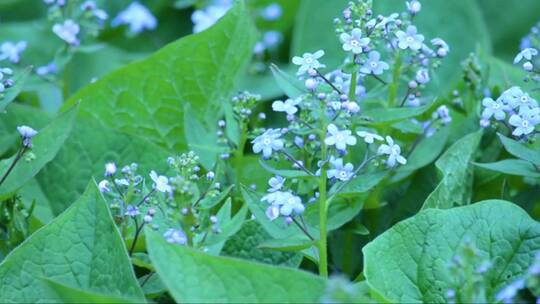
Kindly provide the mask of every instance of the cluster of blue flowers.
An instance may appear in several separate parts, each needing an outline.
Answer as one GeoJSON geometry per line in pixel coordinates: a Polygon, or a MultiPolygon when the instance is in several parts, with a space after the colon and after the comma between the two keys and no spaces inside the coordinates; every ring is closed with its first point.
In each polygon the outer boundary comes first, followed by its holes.
{"type": "MultiPolygon", "coordinates": [[[[497,98],[485,97],[482,102],[483,109],[482,110],[480,124],[483,128],[490,126],[492,121],[498,122],[506,126],[513,136],[525,141],[538,133],[536,129],[540,122],[540,108],[536,100],[518,86],[513,86],[505,91],[497,98]]],[[[538,82],[540,79],[538,65],[538,50],[540,47],[540,35],[536,25],[527,37],[522,41],[521,50],[514,59],[514,64],[521,64],[523,69],[528,74],[524,79],[525,82],[531,81],[538,82]]]]}
{"type": "Polygon", "coordinates": [[[136,162],[118,169],[115,163],[105,163],[104,179],[98,183],[99,189],[110,202],[110,207],[121,226],[129,225],[127,219],[132,219],[135,226],[135,231],[140,231],[146,225],[152,224],[152,229],[162,231],[165,239],[169,242],[184,245],[188,244],[195,245],[196,240],[201,240],[196,235],[205,233],[209,230],[213,233],[217,234],[221,232],[218,219],[215,215],[209,214],[207,210],[201,210],[197,207],[202,201],[215,199],[223,194],[220,183],[216,181],[216,177],[213,171],[204,172],[199,163],[199,158],[193,151],[166,159],[172,176],[161,175],[152,169],[148,175],[148,179],[137,173],[139,167],[136,162]],[[156,223],[155,218],[159,218],[156,223]]]}
{"type": "MultiPolygon", "coordinates": [[[[335,19],[336,30],[342,43],[343,50],[351,54],[349,64],[361,65],[359,78],[372,77],[384,84],[397,80],[393,79],[389,80],[382,76],[391,66],[397,67],[406,66],[402,75],[408,78],[408,89],[400,105],[406,104],[414,107],[422,105],[421,94],[421,89],[430,82],[432,70],[440,66],[440,60],[448,55],[450,48],[442,38],[435,38],[430,41],[430,45],[425,44],[425,36],[419,32],[413,22],[415,16],[421,11],[421,5],[419,1],[414,0],[407,3],[407,12],[399,14],[395,13],[386,16],[380,15],[374,16],[372,9],[372,1],[366,1],[350,2],[348,7],[343,12],[343,20],[335,19]]],[[[359,94],[365,90],[356,90],[359,94]]],[[[345,89],[344,93],[349,94],[345,89]]]]}
{"type": "MultiPolygon", "coordinates": [[[[420,106],[420,90],[430,82],[430,71],[440,66],[439,60],[449,53],[449,46],[440,38],[432,39],[430,48],[424,42],[424,38],[413,24],[413,19],[422,7],[418,1],[407,2],[407,13],[373,17],[371,0],[350,2],[343,14],[343,20],[335,19],[337,34],[344,50],[348,55],[340,69],[324,73],[324,50],[293,57],[291,62],[298,67],[296,75],[305,85],[305,93],[283,100],[277,100],[272,103],[272,111],[284,114],[288,122],[286,127],[257,130],[252,143],[253,152],[262,154],[263,160],[287,160],[294,170],[303,171],[307,176],[329,180],[324,185],[342,184],[346,185],[372,164],[376,167],[383,163],[389,169],[408,163],[401,147],[394,138],[377,134],[374,130],[362,126],[367,118],[361,116],[361,101],[367,90],[363,85],[369,76],[379,82],[381,86],[398,85],[404,77],[407,90],[401,103],[389,106],[404,106],[405,101],[409,101],[409,106],[420,106]],[[398,79],[385,79],[385,72],[392,68],[398,69],[403,76],[398,79]],[[357,154],[364,155],[364,160],[355,165],[353,159],[357,154]],[[364,145],[357,145],[360,140],[364,145]]],[[[276,176],[269,180],[270,189],[261,200],[268,204],[266,214],[269,219],[274,220],[281,216],[289,223],[305,211],[305,202],[316,202],[319,198],[319,189],[292,191],[297,182],[286,188],[284,177],[276,176]]],[[[423,123],[426,136],[430,136],[437,128],[436,123],[447,124],[451,122],[448,108],[442,105],[433,114],[433,118],[423,123]]]]}

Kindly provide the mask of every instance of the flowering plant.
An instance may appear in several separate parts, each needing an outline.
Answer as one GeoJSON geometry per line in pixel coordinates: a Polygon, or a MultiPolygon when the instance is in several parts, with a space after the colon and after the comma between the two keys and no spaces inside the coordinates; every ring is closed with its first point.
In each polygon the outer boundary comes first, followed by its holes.
{"type": "MultiPolygon", "coordinates": [[[[26,1],[13,0],[0,4],[0,227],[0,302],[182,302],[282,303],[289,302],[358,303],[375,302],[516,303],[537,301],[539,265],[538,184],[540,161],[537,137],[540,118],[538,95],[540,41],[536,17],[519,11],[518,6],[501,1],[439,0],[422,1],[322,0],[214,0],[136,1],[36,0],[31,7],[26,1]],[[518,46],[523,24],[534,26],[518,46]]],[[[531,13],[540,5],[530,0],[531,13]]]]}

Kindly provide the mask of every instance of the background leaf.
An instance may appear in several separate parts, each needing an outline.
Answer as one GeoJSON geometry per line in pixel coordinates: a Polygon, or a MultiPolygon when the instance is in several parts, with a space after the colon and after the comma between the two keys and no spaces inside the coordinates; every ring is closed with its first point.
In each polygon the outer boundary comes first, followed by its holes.
{"type": "Polygon", "coordinates": [[[507,284],[524,274],[534,259],[535,252],[540,249],[540,224],[531,219],[525,211],[508,202],[493,200],[467,206],[445,210],[430,209],[422,211],[413,217],[397,224],[363,248],[365,269],[364,273],[370,287],[393,302],[423,303],[446,302],[445,294],[448,289],[461,287],[454,286],[449,265],[459,246],[467,239],[485,256],[492,262],[492,268],[486,275],[488,300],[494,301],[494,293],[507,284]]]}
{"type": "Polygon", "coordinates": [[[293,302],[316,302],[320,298],[326,282],[317,276],[301,271],[255,263],[228,258],[210,256],[186,247],[169,244],[159,235],[147,230],[147,245],[152,260],[161,278],[176,301],[181,302],[219,302],[223,303],[238,302],[249,302],[253,303],[270,302],[288,303],[293,302]]]}
{"type": "Polygon", "coordinates": [[[48,298],[40,279],[47,278],[70,287],[120,298],[124,297],[142,302],[144,298],[133,273],[123,242],[106,205],[95,184],[91,182],[83,196],[68,210],[49,224],[35,233],[22,244],[8,255],[0,265],[0,302],[36,302],[40,301],[51,302],[55,298],[48,298]]]}

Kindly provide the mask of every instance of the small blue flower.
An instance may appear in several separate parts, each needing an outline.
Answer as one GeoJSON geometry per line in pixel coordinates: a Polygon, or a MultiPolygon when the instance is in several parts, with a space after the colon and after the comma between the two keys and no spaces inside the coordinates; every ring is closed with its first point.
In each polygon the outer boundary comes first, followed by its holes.
{"type": "Polygon", "coordinates": [[[274,220],[281,215],[285,217],[290,217],[293,213],[299,215],[304,212],[305,208],[300,198],[290,192],[286,192],[276,191],[277,192],[272,192],[264,196],[260,201],[267,201],[270,205],[266,211],[266,215],[270,220],[274,220]]]}
{"type": "Polygon", "coordinates": [[[511,133],[515,136],[527,135],[533,132],[535,128],[540,122],[540,108],[535,108],[531,109],[525,108],[522,110],[520,110],[519,114],[513,114],[509,120],[509,124],[515,127],[514,131],[511,133]]]}
{"type": "Polygon", "coordinates": [[[368,56],[368,58],[365,63],[363,67],[360,70],[362,73],[367,74],[381,75],[384,71],[389,69],[389,65],[385,62],[380,60],[380,53],[376,51],[371,51],[368,56]]]}
{"type": "Polygon", "coordinates": [[[99,182],[98,187],[99,191],[104,194],[110,192],[109,183],[109,181],[105,180],[103,180],[99,182]]]}
{"type": "Polygon", "coordinates": [[[357,135],[364,139],[364,141],[368,144],[372,144],[376,140],[382,141],[383,139],[383,137],[377,134],[368,132],[366,131],[359,131],[358,130],[357,135]]]}
{"type": "Polygon", "coordinates": [[[429,71],[426,69],[419,69],[416,74],[415,79],[417,83],[422,84],[427,84],[430,80],[429,71]]]}
{"type": "Polygon", "coordinates": [[[145,30],[154,30],[157,26],[157,20],[147,8],[141,4],[137,2],[132,2],[126,9],[122,11],[112,20],[111,25],[114,27],[125,24],[129,26],[131,33],[137,34],[145,30]]]}
{"type": "Polygon", "coordinates": [[[534,48],[526,48],[524,49],[518,53],[514,59],[513,63],[516,64],[520,62],[524,59],[528,60],[526,61],[531,61],[533,57],[537,56],[538,54],[538,50],[534,48]]]}
{"type": "Polygon", "coordinates": [[[271,49],[272,49],[278,46],[281,41],[283,40],[283,36],[280,32],[276,31],[269,31],[264,33],[263,38],[263,42],[265,47],[271,49]]]}
{"type": "Polygon", "coordinates": [[[139,215],[140,213],[139,208],[136,206],[132,205],[128,205],[126,210],[125,215],[131,217],[135,217],[139,215]]]}
{"type": "Polygon", "coordinates": [[[70,19],[64,21],[64,23],[60,24],[54,24],[52,29],[55,34],[60,38],[70,45],[77,46],[80,42],[77,36],[80,30],[80,26],[72,20],[70,19]]]}
{"type": "Polygon", "coordinates": [[[396,164],[396,162],[404,165],[408,162],[407,161],[401,154],[401,149],[399,145],[395,144],[393,139],[389,136],[386,136],[386,140],[387,144],[383,144],[379,147],[378,152],[379,155],[388,155],[388,159],[387,159],[386,163],[388,167],[394,167],[396,164]]]}
{"type": "Polygon", "coordinates": [[[192,14],[191,19],[194,24],[193,32],[198,33],[203,31],[209,28],[217,22],[221,18],[227,13],[231,6],[227,4],[221,5],[212,5],[203,10],[197,10],[192,14]]]}
{"type": "Polygon", "coordinates": [[[52,62],[48,64],[47,65],[38,67],[36,70],[36,74],[40,76],[44,76],[49,74],[53,74],[57,72],[57,68],[55,63],[53,62],[52,62]]]}
{"type": "Polygon", "coordinates": [[[170,228],[163,235],[166,241],[169,243],[181,245],[186,245],[187,243],[187,237],[186,235],[182,229],[178,229],[170,228]]]}
{"type": "Polygon", "coordinates": [[[253,152],[257,154],[262,151],[264,158],[269,158],[273,151],[278,151],[284,148],[284,141],[280,138],[282,134],[280,129],[268,129],[261,135],[257,137],[252,141],[253,147],[253,152]]]}
{"type": "Polygon", "coordinates": [[[448,107],[444,105],[443,105],[439,107],[438,107],[436,111],[433,116],[436,118],[442,119],[441,120],[444,125],[445,125],[449,124],[452,120],[452,118],[450,115],[448,107]]]}
{"type": "Polygon", "coordinates": [[[347,52],[351,52],[354,54],[360,54],[363,52],[363,48],[367,46],[370,42],[370,38],[362,38],[362,32],[359,28],[355,28],[349,33],[343,33],[339,36],[342,43],[342,48],[347,52]]]}
{"type": "Polygon", "coordinates": [[[112,176],[116,173],[117,169],[116,164],[111,162],[105,164],[105,174],[103,175],[107,176],[105,177],[112,176]]]}
{"type": "Polygon", "coordinates": [[[408,0],[406,3],[407,8],[408,12],[412,15],[414,15],[418,14],[421,10],[422,6],[420,2],[417,0],[412,0],[409,2],[408,0]]]}
{"type": "Polygon", "coordinates": [[[11,63],[16,64],[20,61],[20,56],[24,51],[27,47],[27,42],[25,41],[20,41],[16,43],[9,41],[5,41],[0,47],[0,61],[3,60],[8,59],[11,63]]]}
{"type": "Polygon", "coordinates": [[[447,55],[449,53],[450,49],[448,45],[443,39],[439,38],[435,38],[431,40],[432,45],[433,45],[439,48],[437,50],[437,55],[441,57],[443,57],[447,55]]]}
{"type": "Polygon", "coordinates": [[[330,124],[327,128],[328,134],[325,140],[325,144],[329,146],[335,146],[337,150],[345,151],[347,146],[347,145],[352,146],[356,145],[357,141],[355,137],[351,135],[353,133],[349,130],[339,130],[334,124],[330,124]]]}
{"type": "Polygon", "coordinates": [[[404,50],[408,48],[414,51],[418,51],[422,48],[422,44],[424,40],[424,36],[417,33],[417,27],[410,25],[405,32],[401,31],[396,32],[396,36],[398,39],[398,47],[404,50]]]}
{"type": "Polygon", "coordinates": [[[300,66],[298,70],[297,75],[302,75],[312,69],[317,69],[327,67],[318,61],[325,53],[323,50],[319,50],[314,53],[303,53],[302,57],[296,56],[292,58],[292,63],[300,66]]]}
{"type": "Polygon", "coordinates": [[[488,97],[483,99],[482,104],[484,107],[482,114],[483,119],[488,119],[494,116],[496,120],[501,120],[505,119],[506,115],[506,111],[509,107],[503,103],[500,99],[494,100],[488,97]]]}
{"type": "Polygon", "coordinates": [[[278,191],[282,189],[286,180],[285,178],[276,175],[276,176],[269,179],[268,183],[271,188],[267,190],[269,191],[267,192],[274,192],[278,191]]]}
{"type": "Polygon", "coordinates": [[[294,115],[298,110],[297,106],[301,101],[301,99],[297,98],[295,99],[288,99],[284,102],[280,100],[274,101],[272,104],[272,109],[276,112],[284,112],[288,114],[289,115],[294,115]]]}
{"type": "Polygon", "coordinates": [[[38,133],[37,131],[30,127],[25,125],[21,125],[23,126],[18,126],[17,129],[19,133],[23,139],[30,139],[37,135],[38,133]]]}
{"type": "Polygon", "coordinates": [[[263,18],[267,21],[274,21],[278,19],[282,16],[283,11],[281,6],[277,3],[273,3],[264,8],[261,14],[263,18]]]}
{"type": "Polygon", "coordinates": [[[343,159],[341,158],[335,158],[332,156],[330,160],[330,163],[332,167],[327,171],[327,176],[329,179],[334,178],[343,181],[347,181],[354,175],[353,170],[354,168],[352,164],[350,163],[343,165],[343,159]]]}

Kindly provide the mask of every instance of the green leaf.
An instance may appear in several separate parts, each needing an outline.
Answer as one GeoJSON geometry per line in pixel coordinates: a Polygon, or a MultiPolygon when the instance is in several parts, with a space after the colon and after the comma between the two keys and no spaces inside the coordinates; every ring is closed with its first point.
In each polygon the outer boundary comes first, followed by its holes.
{"type": "Polygon", "coordinates": [[[432,209],[424,210],[411,218],[399,223],[378,237],[363,248],[365,269],[364,274],[370,287],[393,302],[420,303],[441,303],[446,302],[445,294],[447,290],[458,288],[448,266],[460,247],[467,238],[476,248],[492,262],[492,268],[486,273],[487,295],[490,302],[494,302],[494,294],[504,286],[525,274],[529,266],[534,260],[535,253],[540,249],[540,225],[529,217],[527,213],[512,203],[495,200],[490,200],[467,206],[444,210],[432,209]]]}
{"type": "Polygon", "coordinates": [[[294,237],[286,239],[270,239],[263,242],[259,244],[259,248],[264,248],[277,250],[282,251],[292,251],[292,252],[304,250],[316,245],[317,242],[315,240],[311,240],[306,237],[294,237]]]}
{"type": "Polygon", "coordinates": [[[271,63],[270,69],[273,75],[275,80],[278,85],[289,98],[295,98],[305,93],[306,91],[304,85],[294,77],[281,70],[277,65],[271,63]]]}
{"type": "Polygon", "coordinates": [[[132,134],[177,151],[188,148],[183,136],[188,132],[184,126],[184,105],[189,103],[199,121],[207,121],[213,125],[220,112],[221,104],[230,97],[237,79],[250,58],[256,34],[250,18],[242,1],[237,1],[235,6],[216,25],[201,33],[188,36],[166,46],[146,59],[129,65],[110,74],[87,86],[74,95],[67,103],[71,104],[80,101],[82,106],[79,118],[95,120],[102,126],[132,134]]]}
{"type": "Polygon", "coordinates": [[[90,178],[103,179],[104,167],[106,162],[114,162],[119,166],[129,165],[135,161],[139,166],[138,172],[144,176],[152,170],[163,173],[167,167],[166,160],[170,153],[152,143],[135,136],[125,134],[96,125],[89,121],[87,122],[78,122],[74,128],[71,136],[65,141],[64,145],[54,160],[47,165],[35,178],[51,205],[53,214],[58,215],[70,205],[84,190],[90,178]]]}
{"type": "Polygon", "coordinates": [[[524,160],[516,159],[507,159],[496,162],[490,163],[474,163],[474,165],[482,168],[506,174],[536,178],[540,177],[540,169],[529,162],[524,160]]]}
{"type": "Polygon", "coordinates": [[[450,132],[450,128],[444,127],[440,129],[431,137],[422,139],[413,152],[407,159],[407,164],[403,166],[398,167],[396,171],[396,175],[392,178],[392,182],[398,181],[416,171],[417,170],[430,164],[442,153],[447,143],[450,132]]]}
{"type": "Polygon", "coordinates": [[[135,300],[131,300],[113,296],[100,294],[94,292],[90,292],[83,290],[71,287],[65,285],[52,280],[46,279],[42,279],[43,283],[45,286],[46,294],[56,295],[55,301],[62,303],[101,303],[105,304],[112,303],[139,303],[135,300]]]}
{"type": "Polygon", "coordinates": [[[317,276],[301,271],[223,257],[217,257],[208,255],[183,246],[169,244],[160,236],[149,230],[146,230],[147,249],[159,275],[173,297],[178,302],[219,302],[223,303],[238,302],[249,302],[253,303],[268,302],[288,303],[293,302],[316,302],[320,297],[325,286],[325,281],[317,276]]]}
{"type": "Polygon", "coordinates": [[[6,106],[12,102],[20,93],[31,71],[31,67],[28,67],[21,71],[17,71],[15,77],[13,77],[14,85],[6,90],[4,96],[0,98],[0,114],[4,113],[6,106]]]}
{"type": "MultiPolygon", "coordinates": [[[[360,175],[356,177],[351,181],[340,191],[338,195],[343,196],[354,196],[360,193],[364,193],[370,190],[379,184],[379,182],[387,176],[388,172],[384,171],[379,171],[377,172],[373,172],[360,175]]],[[[339,182],[334,185],[330,191],[330,194],[333,194],[338,188],[342,187],[343,182],[339,182]]]]}
{"type": "Polygon", "coordinates": [[[267,164],[264,160],[259,160],[259,162],[264,169],[273,174],[278,175],[283,177],[294,178],[305,177],[309,177],[310,175],[304,171],[300,170],[298,170],[276,169],[267,164]]]}
{"type": "Polygon", "coordinates": [[[342,48],[336,33],[335,33],[333,20],[341,15],[346,6],[348,1],[344,0],[302,0],[296,18],[291,45],[291,54],[295,56],[300,56],[306,52],[313,53],[322,48],[326,53],[321,62],[327,65],[329,69],[333,69],[342,64],[345,54],[342,48]]]}
{"type": "Polygon", "coordinates": [[[220,226],[221,232],[217,234],[213,234],[208,236],[205,242],[206,245],[211,245],[220,244],[219,249],[218,254],[225,242],[229,238],[233,235],[240,230],[245,220],[248,209],[246,204],[231,218],[231,200],[229,199],[221,208],[217,215],[220,226]]]}
{"type": "Polygon", "coordinates": [[[212,208],[226,199],[229,195],[234,186],[235,185],[231,185],[219,193],[219,195],[215,196],[210,196],[206,195],[201,201],[199,205],[200,209],[208,209],[212,208]]]}
{"type": "Polygon", "coordinates": [[[524,143],[520,143],[503,135],[499,133],[498,135],[506,150],[513,155],[517,157],[530,162],[536,165],[540,166],[540,152],[531,149],[526,147],[524,143]]]}
{"type": "Polygon", "coordinates": [[[196,114],[191,108],[191,107],[188,103],[184,110],[184,129],[190,131],[185,134],[189,149],[197,153],[201,163],[207,170],[212,170],[216,163],[218,155],[223,149],[220,149],[217,145],[217,138],[215,124],[213,124],[214,128],[208,129],[197,119],[196,114]]]}
{"type": "Polygon", "coordinates": [[[133,299],[139,302],[144,302],[144,297],[135,277],[126,251],[118,230],[112,219],[108,208],[95,183],[91,182],[83,195],[67,210],[50,223],[36,232],[10,253],[0,265],[0,302],[51,302],[54,298],[48,298],[40,279],[45,278],[70,287],[115,297],[133,299]]]}
{"type": "MultiPolygon", "coordinates": [[[[63,145],[66,139],[69,135],[72,129],[75,119],[77,111],[77,105],[55,119],[46,127],[37,134],[32,140],[33,147],[30,152],[35,155],[35,159],[29,161],[25,160],[25,156],[18,162],[5,181],[0,187],[0,197],[13,192],[17,190],[33,177],[48,163],[54,158],[63,145]]],[[[16,155],[0,162],[0,174],[3,176],[13,162],[16,156],[16,155]]]]}
{"type": "Polygon", "coordinates": [[[233,257],[279,266],[298,267],[302,259],[301,254],[289,252],[280,252],[258,247],[259,245],[265,241],[271,239],[271,237],[256,220],[246,221],[240,231],[227,241],[223,249],[222,254],[233,257]]]}
{"type": "Polygon", "coordinates": [[[384,123],[398,121],[414,117],[422,114],[429,110],[433,104],[428,104],[423,106],[417,107],[389,108],[383,108],[369,109],[363,112],[363,116],[369,117],[371,123],[384,123]]]}
{"type": "Polygon", "coordinates": [[[442,174],[443,178],[433,192],[428,197],[425,201],[421,209],[432,208],[442,208],[440,209],[450,208],[455,205],[464,205],[469,204],[471,199],[473,172],[469,164],[473,159],[474,154],[479,144],[482,137],[483,131],[479,130],[464,137],[453,144],[436,162],[436,166],[442,174]]]}

